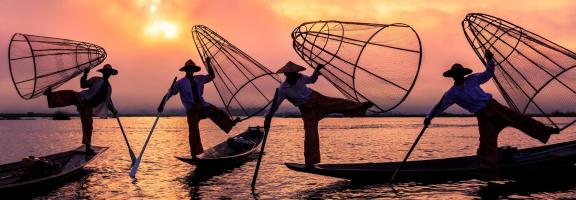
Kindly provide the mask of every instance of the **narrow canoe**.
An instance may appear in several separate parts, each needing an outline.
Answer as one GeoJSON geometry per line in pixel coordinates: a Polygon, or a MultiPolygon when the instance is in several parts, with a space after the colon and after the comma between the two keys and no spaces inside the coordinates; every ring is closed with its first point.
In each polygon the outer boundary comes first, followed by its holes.
{"type": "MultiPolygon", "coordinates": [[[[544,178],[555,175],[561,175],[567,173],[573,173],[576,168],[576,140],[562,143],[518,150],[513,151],[509,150],[505,151],[500,148],[499,168],[496,176],[503,178],[520,179],[544,178]]],[[[457,180],[478,178],[482,178],[483,174],[479,168],[479,161],[477,156],[453,157],[452,158],[428,160],[408,161],[399,173],[396,180],[401,181],[409,181],[422,182],[448,180],[457,180]]],[[[401,162],[387,162],[385,163],[357,163],[335,164],[318,164],[312,167],[307,167],[303,164],[289,163],[284,163],[287,167],[293,170],[301,172],[346,179],[362,182],[387,182],[401,162]]]]}
{"type": "Polygon", "coordinates": [[[250,156],[252,154],[257,151],[263,139],[264,131],[262,127],[249,127],[246,131],[219,144],[209,149],[205,150],[203,154],[199,155],[197,159],[193,159],[189,156],[181,156],[176,158],[184,162],[195,165],[199,167],[222,167],[240,164],[247,160],[250,156]]]}
{"type": "Polygon", "coordinates": [[[0,166],[0,193],[7,193],[24,191],[29,192],[36,190],[40,190],[46,186],[52,186],[64,181],[78,172],[86,165],[98,157],[110,147],[101,147],[93,146],[94,153],[87,155],[85,154],[83,145],[73,150],[67,151],[39,158],[49,161],[55,165],[57,172],[52,175],[30,179],[23,179],[17,175],[23,168],[21,162],[17,162],[1,165],[0,166]]]}

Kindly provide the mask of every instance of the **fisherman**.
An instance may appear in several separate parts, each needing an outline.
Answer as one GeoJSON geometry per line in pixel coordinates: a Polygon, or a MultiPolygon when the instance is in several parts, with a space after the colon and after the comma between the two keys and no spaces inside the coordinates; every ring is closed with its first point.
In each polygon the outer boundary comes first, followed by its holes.
{"type": "Polygon", "coordinates": [[[375,105],[370,102],[361,103],[353,101],[325,96],[307,87],[306,84],[312,84],[316,82],[324,65],[318,65],[310,77],[299,73],[306,68],[291,62],[289,62],[275,73],[284,73],[286,79],[276,90],[273,102],[269,111],[265,117],[264,128],[269,131],[272,118],[283,100],[286,99],[299,109],[303,120],[305,133],[304,148],[305,163],[307,167],[312,167],[321,161],[318,128],[319,121],[323,119],[327,114],[338,113],[353,116],[363,116],[370,107],[375,105]]]}
{"type": "Polygon", "coordinates": [[[91,149],[91,142],[93,127],[93,116],[97,116],[104,119],[108,117],[108,109],[116,116],[117,112],[111,100],[112,88],[109,82],[109,78],[113,75],[117,75],[118,71],[108,64],[105,64],[102,69],[96,70],[102,73],[102,77],[95,76],[89,79],[87,79],[90,68],[84,70],[84,72],[80,80],[80,85],[84,90],[80,92],[76,92],[71,90],[65,90],[52,92],[50,87],[44,93],[47,98],[49,108],[64,107],[72,105],[76,106],[80,116],[83,134],[82,141],[86,148],[86,153],[90,154],[95,152],[91,149]]]}
{"type": "Polygon", "coordinates": [[[472,74],[472,70],[464,67],[460,64],[456,64],[452,65],[451,69],[443,73],[443,76],[453,78],[454,84],[443,96],[437,105],[427,115],[424,121],[424,125],[428,126],[435,115],[442,112],[454,103],[475,114],[478,122],[480,137],[480,143],[478,151],[480,162],[480,168],[487,173],[495,173],[497,169],[498,154],[497,139],[500,131],[509,126],[513,127],[538,140],[546,144],[551,134],[558,134],[560,129],[547,126],[536,120],[502,105],[492,98],[491,94],[484,92],[480,85],[485,83],[492,78],[495,68],[495,64],[493,59],[493,55],[488,49],[485,53],[486,64],[486,68],[485,72],[472,74]]]}
{"type": "MultiPolygon", "coordinates": [[[[178,70],[186,73],[186,75],[175,83],[173,87],[168,91],[166,102],[172,95],[180,94],[181,101],[186,110],[188,126],[189,126],[189,142],[192,159],[197,159],[199,154],[204,152],[200,136],[199,121],[208,117],[213,122],[222,130],[227,134],[240,120],[240,118],[236,118],[232,121],[225,112],[205,101],[203,97],[204,85],[212,81],[215,77],[214,71],[210,63],[211,58],[207,57],[205,61],[208,75],[194,75],[194,73],[198,72],[202,69],[198,66],[190,59],[186,61],[184,66],[178,70]]],[[[163,112],[164,104],[161,104],[158,109],[158,112],[163,112]]]]}

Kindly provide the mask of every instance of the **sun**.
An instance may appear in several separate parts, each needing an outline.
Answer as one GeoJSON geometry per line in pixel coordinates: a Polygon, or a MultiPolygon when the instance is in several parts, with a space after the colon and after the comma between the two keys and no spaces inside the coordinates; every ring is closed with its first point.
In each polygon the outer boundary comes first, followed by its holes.
{"type": "Polygon", "coordinates": [[[160,37],[158,36],[168,39],[173,39],[177,37],[179,31],[179,27],[174,23],[173,22],[165,21],[157,20],[159,21],[154,21],[149,24],[145,29],[145,33],[150,36],[155,37],[160,37]]]}
{"type": "Polygon", "coordinates": [[[179,24],[162,18],[160,14],[158,5],[152,4],[149,8],[149,12],[151,16],[150,21],[145,27],[144,30],[145,35],[151,38],[176,39],[180,31],[179,24]]]}

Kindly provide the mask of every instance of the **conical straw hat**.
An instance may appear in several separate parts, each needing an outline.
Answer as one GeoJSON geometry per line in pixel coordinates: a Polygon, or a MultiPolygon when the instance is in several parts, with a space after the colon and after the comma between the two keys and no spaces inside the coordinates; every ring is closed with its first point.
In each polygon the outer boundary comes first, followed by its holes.
{"type": "Polygon", "coordinates": [[[278,72],[275,73],[282,73],[293,72],[297,72],[306,70],[307,69],[290,61],[283,66],[283,67],[276,71],[278,72]]]}

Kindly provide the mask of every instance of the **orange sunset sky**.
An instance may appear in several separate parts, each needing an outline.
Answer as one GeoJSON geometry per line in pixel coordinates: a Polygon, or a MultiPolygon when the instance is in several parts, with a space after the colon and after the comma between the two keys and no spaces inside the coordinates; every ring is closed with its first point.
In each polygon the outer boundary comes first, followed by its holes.
{"type": "MultiPolygon", "coordinates": [[[[47,108],[45,97],[41,97],[31,100],[24,100],[19,97],[10,79],[7,57],[8,44],[13,33],[23,33],[72,39],[98,44],[106,49],[108,57],[104,63],[110,63],[121,72],[110,80],[114,89],[113,98],[120,113],[132,113],[139,112],[154,113],[157,105],[173,77],[184,75],[177,71],[189,57],[201,64],[190,33],[192,25],[203,24],[215,31],[273,71],[277,69],[289,60],[304,64],[292,48],[290,32],[303,22],[318,20],[336,20],[381,23],[405,23],[410,25],[419,33],[423,47],[423,58],[421,74],[413,90],[405,103],[392,112],[413,113],[425,113],[438,101],[443,93],[453,83],[440,75],[452,64],[458,62],[479,72],[484,69],[466,41],[460,24],[466,13],[479,12],[496,16],[510,21],[572,50],[576,50],[576,1],[564,0],[506,0],[461,1],[457,0],[436,1],[424,0],[270,0],[117,0],[82,1],[72,0],[0,0],[0,113],[11,112],[54,112],[47,108]]],[[[329,95],[340,95],[324,79],[313,88],[329,95]]],[[[206,89],[206,99],[217,105],[222,105],[214,87],[210,85],[206,89]]],[[[79,90],[78,78],[57,89],[70,89],[79,90]]],[[[168,105],[168,110],[182,108],[178,99],[174,97],[168,105]]],[[[492,82],[483,88],[499,97],[492,82]]],[[[450,111],[463,111],[453,107],[450,111]]],[[[75,109],[71,107],[66,109],[71,112],[75,109]]],[[[92,75],[98,74],[93,70],[92,75]]]]}

